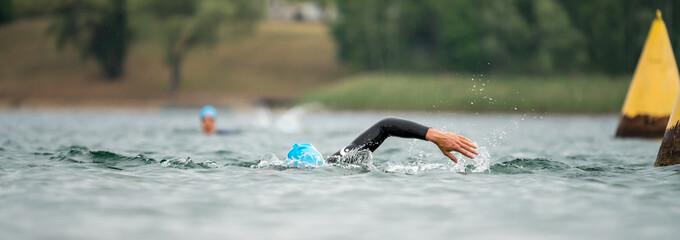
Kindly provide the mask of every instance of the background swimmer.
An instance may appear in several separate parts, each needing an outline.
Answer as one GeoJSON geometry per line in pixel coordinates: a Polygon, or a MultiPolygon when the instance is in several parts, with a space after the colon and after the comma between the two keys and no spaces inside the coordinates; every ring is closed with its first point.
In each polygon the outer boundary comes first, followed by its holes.
{"type": "Polygon", "coordinates": [[[230,132],[223,130],[217,130],[216,127],[217,111],[214,107],[210,105],[206,105],[201,109],[199,117],[201,122],[201,131],[206,135],[228,135],[230,132]]]}

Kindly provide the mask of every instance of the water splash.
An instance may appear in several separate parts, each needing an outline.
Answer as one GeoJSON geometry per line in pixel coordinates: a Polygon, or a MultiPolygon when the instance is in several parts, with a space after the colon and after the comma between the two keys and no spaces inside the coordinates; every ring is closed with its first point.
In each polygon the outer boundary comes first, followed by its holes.
{"type": "Polygon", "coordinates": [[[301,128],[300,123],[300,118],[305,112],[304,106],[297,106],[290,109],[285,112],[277,119],[275,123],[275,127],[279,130],[285,133],[292,133],[299,132],[301,128]]]}
{"type": "Polygon", "coordinates": [[[421,161],[427,158],[427,157],[431,155],[427,153],[421,148],[417,147],[420,141],[421,140],[416,139],[412,139],[409,143],[409,147],[408,152],[410,157],[417,161],[421,161]]]}
{"type": "Polygon", "coordinates": [[[161,166],[169,168],[188,169],[207,168],[205,169],[215,168],[219,168],[218,164],[214,162],[209,160],[201,162],[195,163],[189,156],[185,159],[180,158],[174,159],[164,159],[160,161],[161,166]]]}
{"type": "Polygon", "coordinates": [[[473,74],[471,80],[473,82],[472,86],[470,90],[474,95],[476,99],[470,102],[471,105],[473,105],[477,102],[480,102],[482,104],[486,103],[490,105],[497,103],[497,100],[490,96],[486,95],[484,95],[484,92],[486,88],[491,88],[492,86],[491,85],[487,86],[487,83],[491,83],[489,82],[491,81],[483,78],[483,74],[479,75],[479,77],[473,74]]]}
{"type": "Polygon", "coordinates": [[[303,114],[305,114],[307,106],[305,105],[299,105],[287,110],[282,113],[277,117],[273,116],[273,115],[270,109],[265,107],[260,107],[255,110],[254,115],[254,121],[252,121],[252,124],[260,128],[273,128],[282,132],[287,133],[292,133],[299,132],[301,129],[300,119],[303,114]]]}
{"type": "Polygon", "coordinates": [[[384,169],[385,172],[396,173],[400,173],[412,175],[416,175],[425,172],[433,170],[442,169],[447,169],[446,165],[441,163],[425,163],[420,161],[409,164],[403,164],[388,162],[386,167],[384,169]]]}
{"type": "Polygon", "coordinates": [[[372,165],[373,163],[373,155],[371,151],[367,150],[359,150],[355,149],[346,153],[342,156],[338,157],[336,156],[335,162],[338,163],[352,164],[359,165],[372,165]]]}
{"type": "MultiPolygon", "coordinates": [[[[457,172],[467,172],[467,173],[471,172],[476,173],[487,172],[490,167],[490,162],[491,156],[489,152],[486,147],[480,147],[477,149],[479,154],[472,160],[457,153],[455,154],[458,160],[457,165],[456,163],[452,164],[449,170],[457,172]]],[[[477,145],[477,143],[474,144],[477,145]]]]}
{"type": "Polygon", "coordinates": [[[216,162],[208,160],[205,161],[201,163],[198,164],[202,166],[205,168],[219,168],[220,166],[216,162]]]}
{"type": "Polygon", "coordinates": [[[274,153],[267,153],[265,154],[259,158],[258,163],[259,164],[252,166],[255,168],[262,168],[280,166],[285,166],[285,162],[277,157],[274,153]]]}
{"type": "Polygon", "coordinates": [[[293,162],[289,162],[284,159],[280,159],[273,153],[266,153],[260,157],[257,164],[252,165],[248,166],[251,168],[255,168],[270,169],[282,171],[288,169],[307,169],[318,168],[326,165],[297,165],[293,162]]]}
{"type": "Polygon", "coordinates": [[[454,153],[458,159],[458,163],[455,163],[447,159],[442,160],[446,162],[426,162],[426,158],[432,158],[435,154],[425,154],[423,150],[418,150],[419,154],[413,154],[416,148],[412,146],[409,151],[415,161],[410,163],[395,163],[391,161],[387,162],[384,168],[384,172],[402,173],[411,175],[415,175],[435,170],[441,170],[464,173],[477,173],[488,172],[491,158],[489,152],[485,147],[481,147],[478,149],[479,155],[472,159],[465,157],[458,153],[454,153]]]}
{"type": "Polygon", "coordinates": [[[255,119],[254,124],[258,127],[267,128],[271,126],[272,124],[271,117],[271,113],[269,109],[265,107],[260,107],[255,110],[255,119]]]}

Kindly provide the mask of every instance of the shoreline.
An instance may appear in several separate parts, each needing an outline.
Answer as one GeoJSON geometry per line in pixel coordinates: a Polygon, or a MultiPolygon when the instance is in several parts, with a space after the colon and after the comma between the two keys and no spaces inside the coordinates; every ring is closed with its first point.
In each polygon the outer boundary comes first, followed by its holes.
{"type": "Polygon", "coordinates": [[[266,106],[272,108],[284,107],[289,100],[285,99],[274,99],[276,100],[257,98],[230,98],[226,97],[218,98],[213,98],[209,97],[203,98],[174,97],[150,98],[23,98],[19,99],[5,98],[0,97],[0,110],[4,111],[9,110],[33,110],[76,109],[85,110],[89,109],[106,110],[136,110],[149,111],[167,108],[199,108],[205,105],[212,105],[221,108],[227,108],[239,110],[253,109],[259,106],[266,106]]]}
{"type": "Polygon", "coordinates": [[[336,112],[413,112],[433,114],[442,113],[481,114],[488,115],[501,114],[499,115],[514,114],[547,115],[556,116],[572,116],[576,115],[595,116],[619,115],[619,111],[601,112],[590,112],[586,111],[580,112],[542,111],[524,111],[520,110],[512,111],[484,110],[422,109],[395,109],[385,108],[381,109],[371,108],[352,109],[336,108],[316,102],[300,102],[293,99],[234,98],[170,98],[128,99],[71,99],[37,98],[23,99],[19,105],[13,105],[9,98],[0,98],[0,112],[13,111],[130,111],[151,112],[166,109],[198,109],[206,105],[212,105],[218,108],[228,109],[238,111],[251,111],[263,107],[275,111],[283,111],[298,106],[310,104],[318,107],[319,103],[321,109],[336,112]]]}

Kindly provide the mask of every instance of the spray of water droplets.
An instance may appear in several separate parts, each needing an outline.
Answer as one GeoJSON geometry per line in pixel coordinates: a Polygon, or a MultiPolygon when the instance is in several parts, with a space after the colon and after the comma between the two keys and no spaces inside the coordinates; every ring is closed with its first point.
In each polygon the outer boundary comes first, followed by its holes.
{"type": "Polygon", "coordinates": [[[489,86],[490,88],[490,80],[486,79],[483,78],[483,74],[478,75],[480,76],[474,75],[472,76],[471,81],[473,82],[471,87],[470,90],[474,95],[476,99],[470,102],[471,106],[472,105],[476,104],[474,103],[480,101],[478,102],[488,103],[489,105],[498,103],[497,102],[497,100],[484,92],[489,86]]]}

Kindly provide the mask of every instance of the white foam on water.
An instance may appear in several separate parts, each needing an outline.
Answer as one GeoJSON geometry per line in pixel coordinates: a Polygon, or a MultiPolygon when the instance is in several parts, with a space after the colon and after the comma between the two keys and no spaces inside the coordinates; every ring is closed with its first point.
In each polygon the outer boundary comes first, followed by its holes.
{"type": "Polygon", "coordinates": [[[221,166],[215,162],[213,161],[207,160],[203,162],[203,166],[210,168],[218,168],[221,166]]]}
{"type": "Polygon", "coordinates": [[[260,157],[259,162],[254,168],[261,168],[275,166],[284,166],[286,165],[284,160],[279,159],[274,153],[267,153],[260,157]]]}
{"type": "Polygon", "coordinates": [[[403,164],[397,164],[390,162],[388,162],[384,170],[387,172],[410,174],[415,175],[420,173],[437,169],[445,169],[444,164],[438,163],[423,163],[421,160],[412,164],[405,165],[403,164]]]}
{"type": "Polygon", "coordinates": [[[195,163],[190,159],[192,158],[188,157],[186,159],[178,158],[180,159],[162,160],[161,162],[161,166],[166,167],[171,167],[184,166],[195,163]]]}
{"type": "Polygon", "coordinates": [[[436,157],[436,154],[427,154],[422,150],[411,145],[409,152],[412,158],[416,159],[416,161],[408,164],[402,163],[396,163],[389,161],[384,169],[387,172],[391,172],[409,174],[418,174],[434,170],[445,170],[455,172],[472,172],[477,173],[489,171],[491,155],[486,147],[479,147],[478,150],[479,154],[473,159],[468,158],[459,153],[454,153],[459,163],[455,163],[447,158],[442,159],[443,162],[425,162],[424,159],[436,157]]]}

